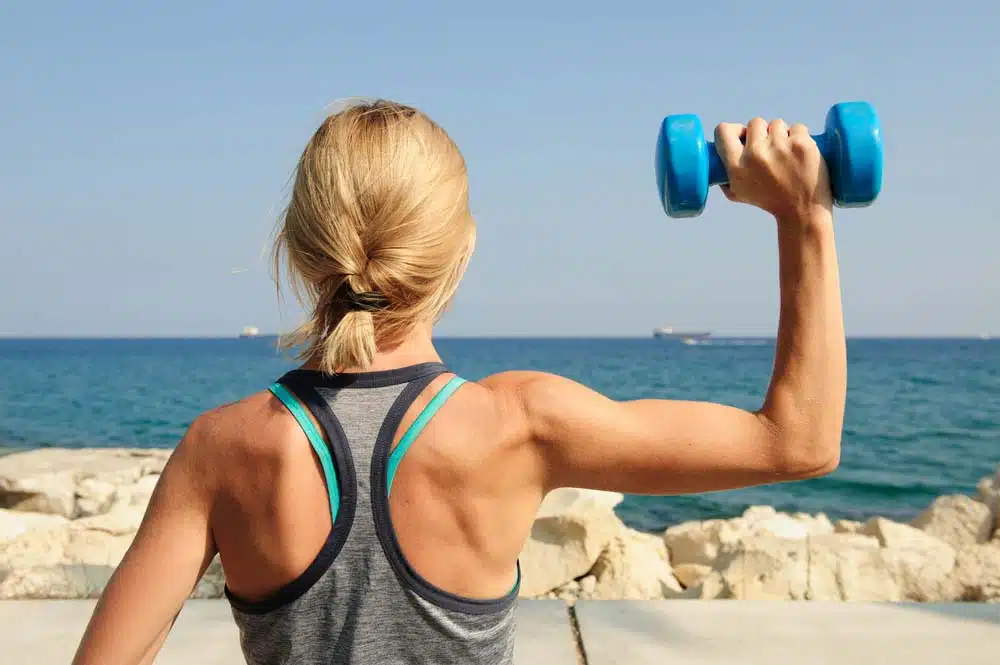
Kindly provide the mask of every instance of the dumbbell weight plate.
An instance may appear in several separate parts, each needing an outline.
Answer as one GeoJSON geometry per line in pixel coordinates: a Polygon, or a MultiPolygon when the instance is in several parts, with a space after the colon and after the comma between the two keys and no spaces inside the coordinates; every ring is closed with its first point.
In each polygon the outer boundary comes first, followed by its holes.
{"type": "Polygon", "coordinates": [[[701,122],[695,114],[668,115],[662,122],[656,145],[655,168],[660,199],[667,214],[672,217],[693,217],[702,213],[707,199],[709,184],[708,148],[701,122]]]}
{"type": "Polygon", "coordinates": [[[872,106],[865,102],[843,102],[832,106],[826,117],[824,135],[814,136],[827,163],[834,200],[837,206],[845,208],[869,206],[879,195],[882,183],[883,156],[880,123],[876,112],[872,106]]]}

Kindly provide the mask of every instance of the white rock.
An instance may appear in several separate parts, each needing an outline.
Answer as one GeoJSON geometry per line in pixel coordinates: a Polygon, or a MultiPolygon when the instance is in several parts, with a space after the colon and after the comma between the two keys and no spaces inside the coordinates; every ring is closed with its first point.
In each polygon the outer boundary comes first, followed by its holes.
{"type": "Polygon", "coordinates": [[[136,484],[144,475],[160,473],[170,454],[168,450],[93,449],[69,450],[52,448],[12,454],[0,457],[0,506],[15,510],[55,514],[71,518],[109,508],[113,499],[109,500],[108,492],[120,486],[136,484]]]}
{"type": "Polygon", "coordinates": [[[663,537],[670,553],[670,561],[673,566],[692,564],[712,566],[719,554],[721,548],[758,535],[768,535],[787,540],[803,540],[811,536],[834,533],[834,526],[823,513],[814,517],[804,514],[790,515],[778,512],[769,506],[750,506],[741,517],[728,520],[713,520],[687,522],[668,528],[663,537]]]}
{"type": "Polygon", "coordinates": [[[834,526],[834,532],[837,533],[850,534],[863,532],[865,528],[865,523],[851,520],[838,520],[834,526]]]}
{"type": "Polygon", "coordinates": [[[959,599],[965,601],[1000,603],[1000,543],[967,545],[957,551],[955,570],[955,579],[960,588],[959,599]]]}
{"type": "Polygon", "coordinates": [[[809,542],[808,581],[807,599],[819,601],[829,600],[842,601],[889,602],[902,600],[902,593],[891,565],[887,562],[876,538],[857,534],[835,534],[811,538],[809,542]]]}
{"type": "Polygon", "coordinates": [[[33,513],[0,509],[0,543],[15,539],[29,532],[65,528],[70,522],[62,516],[40,513],[33,513]]]}
{"type": "Polygon", "coordinates": [[[190,595],[191,598],[200,599],[215,599],[224,597],[225,579],[224,574],[219,557],[217,555],[212,561],[190,595]]]}
{"type": "Polygon", "coordinates": [[[673,567],[674,576],[685,589],[697,586],[713,571],[710,566],[699,564],[681,564],[673,567]]]}
{"type": "Polygon", "coordinates": [[[624,529],[614,537],[598,559],[591,571],[596,580],[594,588],[581,594],[582,598],[641,600],[660,599],[679,595],[683,590],[671,571],[666,548],[662,539],[656,536],[624,529]]]}
{"type": "Polygon", "coordinates": [[[985,543],[989,540],[994,528],[994,517],[989,508],[983,503],[964,495],[940,496],[912,522],[913,526],[947,543],[953,547],[958,548],[968,545],[985,543]]]}
{"type": "Polygon", "coordinates": [[[109,510],[116,497],[117,487],[112,483],[94,478],[82,478],[76,484],[76,515],[82,517],[103,514],[109,510]]]}
{"type": "Polygon", "coordinates": [[[993,539],[1000,539],[1000,467],[999,465],[994,476],[981,479],[977,485],[977,499],[989,508],[994,518],[994,530],[993,539]]]}
{"type": "Polygon", "coordinates": [[[8,573],[0,582],[0,599],[83,599],[99,597],[114,571],[113,566],[79,564],[40,566],[16,569],[8,573]]]}
{"type": "Polygon", "coordinates": [[[606,493],[591,493],[584,490],[568,489],[553,492],[547,497],[533,525],[530,536],[519,556],[522,574],[520,594],[524,597],[534,597],[544,594],[588,573],[613,537],[625,528],[613,511],[613,498],[606,493]]]}
{"type": "Polygon", "coordinates": [[[115,535],[100,531],[74,528],[72,524],[66,528],[31,531],[4,543],[4,547],[0,549],[0,569],[14,570],[68,564],[85,564],[117,566],[132,541],[133,534],[115,535]]]}
{"type": "Polygon", "coordinates": [[[594,510],[606,512],[612,512],[624,499],[624,495],[620,493],[576,488],[562,488],[549,492],[544,498],[536,514],[536,518],[565,514],[571,512],[588,512],[594,510]]]}
{"type": "Polygon", "coordinates": [[[720,548],[723,544],[737,542],[745,533],[741,523],[735,527],[726,520],[714,519],[713,520],[685,522],[668,528],[663,537],[668,550],[671,564],[675,566],[683,564],[697,564],[711,566],[719,556],[720,548]]]}
{"type": "Polygon", "coordinates": [[[901,590],[903,599],[918,601],[934,601],[945,602],[953,600],[959,592],[950,578],[955,566],[956,553],[953,547],[941,540],[909,525],[900,524],[884,518],[873,518],[866,526],[867,531],[877,538],[884,549],[883,557],[890,567],[901,590]]]}
{"type": "Polygon", "coordinates": [[[135,483],[131,485],[121,487],[118,489],[116,501],[121,504],[145,508],[148,504],[154,489],[160,478],[159,474],[144,475],[135,483]]]}
{"type": "Polygon", "coordinates": [[[78,519],[71,522],[72,528],[76,530],[94,530],[117,536],[126,535],[133,535],[137,530],[144,516],[145,507],[117,504],[109,513],[78,519]]]}
{"type": "Polygon", "coordinates": [[[723,590],[718,597],[745,600],[801,600],[806,598],[808,591],[808,548],[805,539],[783,539],[766,532],[758,535],[749,536],[737,543],[723,545],[715,569],[720,573],[723,590]]]}

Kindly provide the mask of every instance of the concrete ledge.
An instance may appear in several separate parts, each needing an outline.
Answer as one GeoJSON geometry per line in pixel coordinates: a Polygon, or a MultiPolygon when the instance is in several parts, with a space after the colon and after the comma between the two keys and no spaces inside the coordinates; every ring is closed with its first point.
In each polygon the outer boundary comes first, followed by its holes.
{"type": "MultiPolygon", "coordinates": [[[[1000,605],[968,604],[880,604],[761,601],[580,601],[575,612],[588,665],[710,665],[794,663],[798,665],[882,665],[901,663],[908,665],[996,665],[1000,651],[1000,605]]],[[[0,663],[44,665],[69,663],[94,605],[93,601],[2,601],[0,605],[0,663]]],[[[227,665],[244,662],[227,602],[219,600],[188,601],[156,662],[160,665],[227,665]]],[[[516,665],[578,665],[568,607],[560,601],[520,601],[516,665]]]]}
{"type": "MultiPolygon", "coordinates": [[[[94,607],[94,601],[27,600],[23,601],[0,601],[0,662],[12,665],[64,665],[70,662],[94,607]]],[[[222,600],[193,600],[187,602],[156,661],[157,665],[231,665],[245,662],[239,647],[238,634],[227,602],[222,600]]],[[[518,614],[518,628],[515,664],[520,665],[577,665],[576,649],[570,625],[567,606],[561,601],[521,601],[518,614]]]]}
{"type": "Polygon", "coordinates": [[[661,665],[666,662],[678,665],[747,665],[789,663],[800,665],[884,665],[903,662],[907,665],[996,665],[1000,660],[1000,605],[971,604],[890,604],[760,601],[682,601],[588,601],[578,603],[575,608],[588,665],[661,665]]]}

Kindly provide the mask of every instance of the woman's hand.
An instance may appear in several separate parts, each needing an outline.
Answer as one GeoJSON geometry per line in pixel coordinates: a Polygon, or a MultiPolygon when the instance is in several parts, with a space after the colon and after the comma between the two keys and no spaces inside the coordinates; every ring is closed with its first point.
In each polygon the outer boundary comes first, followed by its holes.
{"type": "Polygon", "coordinates": [[[731,201],[750,204],[774,215],[780,223],[792,223],[812,217],[815,212],[831,213],[832,197],[826,165],[817,145],[804,125],[796,124],[790,128],[780,119],[767,123],[761,118],[754,118],[745,126],[728,123],[720,124],[715,130],[716,149],[727,170],[730,182],[721,189],[731,201]]]}

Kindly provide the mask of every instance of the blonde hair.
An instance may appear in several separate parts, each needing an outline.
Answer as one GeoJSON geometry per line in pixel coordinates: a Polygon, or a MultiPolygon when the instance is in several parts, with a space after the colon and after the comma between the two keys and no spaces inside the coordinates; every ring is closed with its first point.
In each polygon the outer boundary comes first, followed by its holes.
{"type": "Polygon", "coordinates": [[[294,293],[308,313],[305,322],[281,339],[282,348],[303,347],[299,357],[317,360],[321,370],[332,374],[345,368],[368,368],[378,350],[390,349],[418,324],[436,322],[454,294],[475,245],[475,224],[469,210],[467,173],[463,155],[444,130],[417,109],[388,100],[355,103],[327,117],[308,143],[297,165],[290,201],[279,222],[273,250],[274,271],[280,275],[283,258],[294,293]],[[382,306],[357,309],[344,294],[374,297],[382,306]]]}

